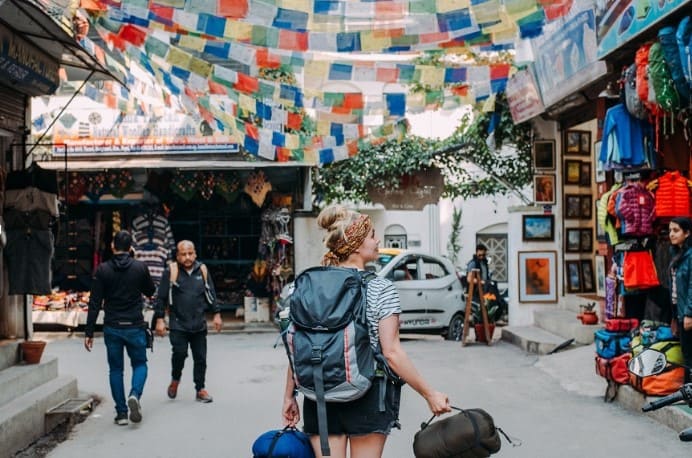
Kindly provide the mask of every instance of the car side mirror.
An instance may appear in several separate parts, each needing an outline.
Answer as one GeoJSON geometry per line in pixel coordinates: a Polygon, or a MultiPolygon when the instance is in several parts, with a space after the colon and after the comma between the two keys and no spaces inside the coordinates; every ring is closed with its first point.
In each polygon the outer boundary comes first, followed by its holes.
{"type": "Polygon", "coordinates": [[[394,282],[401,281],[405,280],[406,276],[405,272],[402,270],[394,270],[393,273],[393,280],[394,282]]]}
{"type": "Polygon", "coordinates": [[[664,371],[667,365],[666,355],[659,351],[652,349],[645,349],[638,355],[632,358],[628,363],[628,371],[640,377],[644,377],[658,374],[664,371]]]}

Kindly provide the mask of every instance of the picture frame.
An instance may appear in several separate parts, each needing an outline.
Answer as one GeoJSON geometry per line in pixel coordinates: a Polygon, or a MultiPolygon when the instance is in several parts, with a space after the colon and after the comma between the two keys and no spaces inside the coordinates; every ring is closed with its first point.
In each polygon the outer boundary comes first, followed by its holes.
{"type": "Polygon", "coordinates": [[[587,292],[595,292],[596,289],[594,273],[592,261],[590,260],[580,260],[581,284],[581,291],[586,293],[587,292]]]}
{"type": "MultiPolygon", "coordinates": [[[[599,218],[596,218],[596,239],[600,242],[605,242],[606,240],[606,234],[605,229],[601,223],[600,225],[599,218]]],[[[597,215],[600,198],[599,199],[595,199],[594,204],[594,208],[597,215]]]]}
{"type": "Polygon", "coordinates": [[[579,186],[591,187],[591,164],[583,160],[580,165],[579,186]]]}
{"type": "Polygon", "coordinates": [[[566,288],[568,293],[576,293],[581,292],[582,288],[582,282],[580,260],[566,260],[565,263],[566,288]]]}
{"type": "Polygon", "coordinates": [[[533,162],[534,170],[555,170],[556,166],[556,144],[555,140],[535,140],[533,143],[533,162]]]}
{"type": "Polygon", "coordinates": [[[556,174],[547,174],[545,175],[534,175],[534,202],[540,204],[555,204],[555,186],[556,174]]]}
{"type": "Polygon", "coordinates": [[[583,253],[590,253],[594,250],[593,243],[593,230],[590,228],[581,228],[579,236],[579,251],[583,253]]]}
{"type": "Polygon", "coordinates": [[[567,130],[565,134],[565,154],[584,155],[591,155],[591,132],[582,130],[567,130]]]}
{"type": "Polygon", "coordinates": [[[554,215],[542,215],[522,215],[522,241],[554,241],[554,215]]]}
{"type": "Polygon", "coordinates": [[[518,268],[519,282],[519,302],[525,303],[529,302],[534,303],[557,303],[557,251],[521,251],[518,254],[519,270],[518,268]]]}
{"type": "Polygon", "coordinates": [[[580,205],[579,219],[591,219],[592,217],[593,196],[590,194],[586,195],[580,195],[580,205]]]}
{"type": "Polygon", "coordinates": [[[579,185],[581,182],[581,167],[582,161],[578,160],[566,159],[564,163],[564,185],[579,185]]]}
{"type": "Polygon", "coordinates": [[[564,214],[565,219],[579,219],[581,216],[581,196],[577,194],[565,194],[565,205],[564,214]]]}
{"type": "Polygon", "coordinates": [[[600,161],[601,141],[594,142],[594,160],[595,182],[598,183],[602,183],[606,182],[606,174],[604,164],[600,161]]]}
{"type": "Polygon", "coordinates": [[[581,230],[578,228],[565,228],[565,252],[570,253],[579,253],[581,250],[581,230]]]}
{"type": "Polygon", "coordinates": [[[605,285],[606,269],[605,256],[597,255],[594,259],[595,271],[595,275],[596,295],[599,297],[605,297],[605,285]]]}

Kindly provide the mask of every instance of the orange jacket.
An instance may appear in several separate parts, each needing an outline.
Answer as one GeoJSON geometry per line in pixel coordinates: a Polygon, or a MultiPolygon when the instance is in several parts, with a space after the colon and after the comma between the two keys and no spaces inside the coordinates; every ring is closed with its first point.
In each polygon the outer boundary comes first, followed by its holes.
{"type": "Polygon", "coordinates": [[[655,217],[662,217],[690,216],[690,193],[687,179],[681,175],[679,171],[669,171],[658,178],[658,186],[655,193],[656,198],[655,209],[655,217]]]}

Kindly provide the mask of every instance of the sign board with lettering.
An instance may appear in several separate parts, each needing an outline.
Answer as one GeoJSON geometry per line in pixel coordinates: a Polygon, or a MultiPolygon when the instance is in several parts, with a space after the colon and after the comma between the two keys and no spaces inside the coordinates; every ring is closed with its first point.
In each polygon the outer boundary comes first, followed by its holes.
{"type": "Polygon", "coordinates": [[[408,174],[401,177],[399,187],[395,189],[389,188],[380,188],[368,187],[367,191],[370,199],[375,203],[379,203],[389,210],[422,210],[426,204],[437,204],[444,188],[444,179],[439,169],[435,168],[429,168],[412,174],[408,174]]]}
{"type": "Polygon", "coordinates": [[[515,124],[519,124],[540,114],[545,110],[535,79],[532,73],[529,69],[520,70],[507,81],[506,94],[512,117],[515,124]]]}
{"type": "Polygon", "coordinates": [[[59,63],[11,30],[0,24],[0,79],[7,85],[21,92],[31,96],[45,95],[54,93],[59,84],[59,63]]]}

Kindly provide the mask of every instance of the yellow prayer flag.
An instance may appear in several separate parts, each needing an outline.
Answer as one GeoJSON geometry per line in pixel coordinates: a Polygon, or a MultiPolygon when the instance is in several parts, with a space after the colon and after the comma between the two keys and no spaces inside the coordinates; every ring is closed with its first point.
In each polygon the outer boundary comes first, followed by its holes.
{"type": "Polygon", "coordinates": [[[256,113],[256,102],[254,98],[247,95],[243,93],[239,93],[238,104],[241,109],[252,113],[256,113]]]}
{"type": "Polygon", "coordinates": [[[495,94],[491,94],[484,102],[482,108],[482,112],[487,113],[495,111],[495,102],[496,96],[495,94]]]}
{"type": "Polygon", "coordinates": [[[223,38],[230,38],[239,41],[248,41],[251,39],[252,29],[252,24],[235,20],[227,19],[224,31],[223,38]]]}
{"type": "Polygon", "coordinates": [[[416,68],[420,69],[420,78],[419,82],[424,85],[429,85],[433,87],[439,87],[443,85],[444,81],[445,69],[432,66],[419,66],[416,68]]]}
{"type": "Polygon", "coordinates": [[[470,4],[470,0],[437,0],[436,2],[437,6],[436,11],[439,13],[444,13],[457,10],[469,8],[470,4]]]}
{"type": "Polygon", "coordinates": [[[204,50],[207,40],[197,37],[189,35],[183,35],[180,37],[179,46],[182,48],[193,50],[200,52],[204,50]]]}
{"type": "Polygon", "coordinates": [[[180,48],[171,47],[166,58],[166,63],[177,66],[185,69],[189,69],[190,62],[192,58],[192,55],[185,52],[179,49],[180,48]]]}

